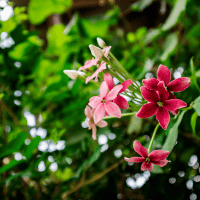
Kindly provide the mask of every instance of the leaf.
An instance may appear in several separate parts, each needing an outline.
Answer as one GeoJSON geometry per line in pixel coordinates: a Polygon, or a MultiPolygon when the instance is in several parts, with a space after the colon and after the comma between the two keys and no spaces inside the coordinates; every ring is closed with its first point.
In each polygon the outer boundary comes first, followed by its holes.
{"type": "Polygon", "coordinates": [[[72,0],[47,0],[43,1],[39,0],[31,0],[29,4],[28,12],[29,16],[30,22],[34,24],[39,24],[43,22],[46,18],[52,14],[61,14],[72,5],[72,0]]]}
{"type": "Polygon", "coordinates": [[[0,149],[1,155],[0,153],[0,158],[4,157],[10,154],[20,150],[21,146],[23,145],[26,138],[26,133],[24,132],[20,132],[22,133],[18,134],[18,136],[6,145],[5,145],[2,147],[0,149]]]}
{"type": "Polygon", "coordinates": [[[176,47],[178,43],[178,37],[176,33],[170,33],[172,34],[168,35],[165,41],[164,46],[164,50],[162,55],[161,56],[160,60],[163,61],[167,60],[167,59],[172,52],[173,52],[176,47]]]}
{"type": "Polygon", "coordinates": [[[0,96],[0,100],[4,97],[4,93],[1,93],[0,96]]]}
{"type": "Polygon", "coordinates": [[[141,118],[137,118],[134,114],[131,118],[130,122],[127,129],[127,133],[130,134],[134,132],[139,133],[142,127],[142,119],[141,118]]]}
{"type": "Polygon", "coordinates": [[[11,169],[21,163],[25,161],[24,160],[16,161],[17,160],[14,160],[10,161],[10,163],[6,165],[4,165],[4,166],[0,168],[0,174],[1,174],[5,171],[9,171],[7,170],[11,169]]]}
{"type": "Polygon", "coordinates": [[[197,112],[194,112],[191,118],[191,124],[193,135],[198,139],[200,139],[200,137],[196,135],[196,129],[195,131],[197,119],[198,115],[197,112]]]}
{"type": "Polygon", "coordinates": [[[190,67],[192,74],[191,80],[191,84],[195,86],[198,91],[200,92],[200,89],[198,85],[196,76],[196,72],[193,60],[193,56],[190,60],[190,67]]]}
{"type": "Polygon", "coordinates": [[[178,136],[178,128],[182,120],[184,115],[187,110],[188,109],[182,111],[174,125],[170,128],[169,133],[164,144],[162,148],[162,150],[171,152],[176,143],[178,136]]]}
{"type": "Polygon", "coordinates": [[[186,8],[186,0],[177,0],[177,1],[170,14],[166,21],[162,27],[163,32],[164,31],[168,30],[174,26],[177,22],[179,17],[181,14],[186,8]]]}
{"type": "Polygon", "coordinates": [[[75,144],[79,142],[85,138],[89,136],[87,133],[82,132],[80,133],[75,133],[71,135],[67,140],[66,138],[66,143],[64,144],[69,145],[75,144]]]}
{"type": "Polygon", "coordinates": [[[147,33],[144,39],[144,44],[146,44],[146,45],[152,42],[155,38],[161,34],[162,30],[157,28],[158,29],[149,30],[151,31],[147,33]]]}
{"type": "Polygon", "coordinates": [[[38,147],[40,140],[41,142],[41,137],[40,136],[36,136],[27,147],[24,153],[24,156],[28,159],[30,159],[32,155],[34,150],[38,147]]]}
{"type": "Polygon", "coordinates": [[[162,174],[164,171],[162,168],[156,165],[153,165],[153,170],[151,172],[155,174],[162,174]]]}
{"type": "Polygon", "coordinates": [[[133,4],[132,3],[131,9],[134,11],[142,11],[147,7],[154,1],[152,0],[142,0],[137,2],[133,4]]]}
{"type": "Polygon", "coordinates": [[[194,100],[193,107],[196,112],[197,112],[198,116],[200,116],[200,96],[194,100]]]}
{"type": "Polygon", "coordinates": [[[88,169],[92,164],[98,160],[101,154],[101,146],[97,146],[95,149],[95,150],[92,156],[87,160],[83,162],[83,163],[79,168],[73,177],[75,178],[79,178],[82,172],[83,171],[87,168],[88,169]]]}

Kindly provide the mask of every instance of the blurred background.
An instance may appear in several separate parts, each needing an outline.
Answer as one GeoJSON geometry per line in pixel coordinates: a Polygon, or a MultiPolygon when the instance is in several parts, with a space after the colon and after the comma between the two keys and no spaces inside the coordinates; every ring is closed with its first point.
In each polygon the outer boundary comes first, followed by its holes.
{"type": "MultiPolygon", "coordinates": [[[[111,51],[138,82],[145,78],[156,77],[156,73],[159,63],[168,66],[171,70],[173,79],[188,75],[192,81],[191,86],[183,92],[176,95],[189,105],[194,99],[200,95],[199,83],[200,73],[200,50],[199,46],[200,32],[200,0],[194,0],[87,0],[0,0],[0,160],[0,199],[11,200],[51,199],[56,200],[90,200],[115,199],[124,200],[187,199],[194,200],[199,199],[200,183],[199,153],[200,141],[200,121],[196,112],[192,109],[186,112],[177,132],[178,139],[174,148],[168,157],[169,163],[163,168],[154,167],[152,172],[142,172],[138,163],[131,165],[124,161],[124,157],[136,156],[132,146],[135,138],[147,147],[154,128],[157,122],[155,116],[148,119],[140,119],[133,116],[107,120],[108,126],[97,131],[97,142],[92,139],[91,130],[88,130],[84,109],[91,97],[98,94],[98,86],[78,80],[71,80],[63,72],[64,68],[76,70],[92,57],[88,47],[90,44],[97,45],[96,37],[102,38],[108,46],[112,46],[111,51]]],[[[169,127],[165,132],[160,127],[153,148],[161,148],[169,134],[175,120],[173,115],[169,127]]]]}

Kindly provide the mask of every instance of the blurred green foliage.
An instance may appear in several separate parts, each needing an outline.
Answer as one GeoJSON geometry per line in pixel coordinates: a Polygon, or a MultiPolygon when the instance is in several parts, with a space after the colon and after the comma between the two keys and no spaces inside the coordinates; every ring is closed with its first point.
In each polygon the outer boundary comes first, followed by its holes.
{"type": "MultiPolygon", "coordinates": [[[[31,0],[28,9],[21,7],[14,8],[14,14],[6,21],[0,21],[1,44],[0,51],[0,154],[1,161],[0,168],[1,177],[0,182],[0,199],[91,199],[105,199],[110,195],[110,199],[188,199],[192,193],[197,194],[200,189],[199,183],[199,163],[190,164],[192,156],[199,155],[200,135],[200,96],[199,84],[200,72],[200,50],[199,46],[200,32],[200,5],[198,0],[187,0],[165,1],[170,9],[170,14],[164,23],[152,29],[142,27],[132,31],[125,31],[118,26],[122,13],[118,7],[112,4],[111,9],[103,14],[84,18],[75,13],[68,24],[54,24],[46,31],[46,41],[40,38],[40,32],[36,30],[30,30],[27,24],[36,25],[40,24],[53,14],[62,14],[73,5],[71,0],[49,0],[43,1],[31,0]],[[173,120],[173,116],[167,131],[159,129],[153,147],[172,151],[168,158],[172,162],[163,168],[155,167],[150,177],[146,179],[144,186],[140,185],[138,177],[146,177],[140,170],[140,164],[129,165],[123,161],[123,157],[136,155],[131,147],[135,138],[147,147],[156,122],[154,117],[142,120],[135,117],[127,117],[107,120],[110,125],[97,131],[98,136],[103,135],[107,137],[107,146],[92,140],[91,131],[81,126],[85,119],[84,110],[90,97],[98,94],[98,86],[91,83],[86,84],[79,80],[71,80],[63,73],[63,69],[72,69],[76,70],[92,57],[88,47],[89,43],[97,46],[96,37],[101,37],[107,45],[112,46],[111,51],[134,78],[141,82],[143,78],[150,76],[156,77],[156,70],[159,64],[168,66],[174,76],[187,76],[191,78],[191,86],[182,93],[177,94],[177,98],[183,99],[191,107],[182,111],[173,120]],[[132,187],[126,183],[129,177],[132,181],[132,187]],[[193,182],[193,187],[186,186],[189,180],[193,182]],[[116,149],[123,153],[117,156],[116,149]],[[15,42],[9,45],[10,38],[15,42]],[[32,118],[31,125],[26,123],[32,118]],[[44,136],[45,129],[48,134],[44,136]],[[65,145],[60,144],[64,141],[65,145]]],[[[140,13],[154,1],[143,0],[129,7],[135,12],[140,13]]]]}

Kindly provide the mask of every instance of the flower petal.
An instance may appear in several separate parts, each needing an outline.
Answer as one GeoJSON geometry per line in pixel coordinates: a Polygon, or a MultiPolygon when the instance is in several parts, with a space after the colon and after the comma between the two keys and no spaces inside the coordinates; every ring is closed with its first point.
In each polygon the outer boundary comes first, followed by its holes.
{"type": "Polygon", "coordinates": [[[114,100],[117,96],[118,95],[120,90],[121,90],[123,86],[122,85],[118,85],[116,86],[107,94],[106,99],[107,100],[114,100]]]}
{"type": "MultiPolygon", "coordinates": [[[[170,92],[169,93],[168,101],[170,99],[176,99],[175,95],[170,92]]],[[[174,110],[176,111],[171,111],[170,110],[171,114],[175,115],[178,114],[179,110],[179,109],[174,110]]]]}
{"type": "Polygon", "coordinates": [[[122,109],[128,109],[129,107],[129,105],[126,99],[123,97],[119,95],[117,95],[117,97],[112,101],[115,103],[122,109]]]}
{"type": "Polygon", "coordinates": [[[95,97],[91,97],[89,100],[89,101],[88,105],[92,107],[93,108],[95,108],[101,103],[102,99],[98,96],[93,96],[95,97]]]}
{"type": "Polygon", "coordinates": [[[108,46],[101,51],[104,52],[104,56],[107,57],[108,57],[109,52],[111,48],[111,46],[108,46]]]}
{"type": "Polygon", "coordinates": [[[130,79],[129,79],[125,81],[121,84],[123,87],[119,92],[120,93],[124,92],[132,83],[133,85],[133,81],[130,79]]]}
{"type": "Polygon", "coordinates": [[[93,75],[86,78],[86,84],[91,80],[94,78],[95,78],[95,82],[99,81],[98,80],[98,74],[105,69],[106,69],[106,63],[105,62],[101,62],[100,66],[98,68],[94,73],[93,75]]]}
{"type": "Polygon", "coordinates": [[[97,126],[102,128],[107,126],[107,122],[104,120],[102,120],[98,122],[97,125],[97,126]]]}
{"type": "Polygon", "coordinates": [[[178,78],[170,82],[167,86],[168,90],[174,92],[179,92],[184,90],[189,87],[191,80],[190,82],[190,78],[186,77],[180,77],[182,78],[178,78]]]}
{"type": "Polygon", "coordinates": [[[104,81],[106,81],[108,88],[110,91],[114,88],[115,85],[112,77],[109,73],[106,73],[104,76],[104,81]]]}
{"type": "Polygon", "coordinates": [[[94,113],[94,117],[93,115],[94,119],[94,123],[97,124],[101,119],[102,121],[103,116],[104,118],[105,112],[105,108],[104,103],[100,103],[98,107],[96,109],[94,113]]]}
{"type": "Polygon", "coordinates": [[[92,130],[92,137],[95,141],[96,139],[96,129],[97,131],[95,124],[94,124],[91,126],[92,130]]]}
{"type": "Polygon", "coordinates": [[[104,81],[101,83],[100,90],[100,95],[99,95],[103,100],[105,98],[108,92],[108,87],[106,81],[104,81]]]}
{"type": "Polygon", "coordinates": [[[153,162],[154,161],[158,161],[166,159],[167,155],[168,157],[169,151],[157,150],[153,150],[155,151],[152,151],[149,155],[150,160],[153,162]]]}
{"type": "Polygon", "coordinates": [[[154,164],[158,166],[163,167],[169,162],[171,161],[165,160],[160,160],[162,161],[157,161],[151,162],[154,164]]]}
{"type": "Polygon", "coordinates": [[[85,114],[88,119],[91,119],[92,117],[92,109],[88,106],[86,106],[85,110],[85,114]]]}
{"type": "Polygon", "coordinates": [[[137,111],[136,117],[141,118],[147,118],[152,116],[157,112],[158,106],[156,103],[148,103],[144,105],[143,105],[138,112],[137,111]]]}
{"type": "Polygon", "coordinates": [[[159,122],[161,127],[165,130],[166,130],[170,120],[170,115],[166,109],[162,107],[159,107],[156,114],[156,118],[159,122]]]}
{"type": "Polygon", "coordinates": [[[159,101],[159,97],[157,93],[155,92],[157,91],[147,89],[147,88],[143,86],[139,89],[141,89],[142,95],[146,101],[147,100],[148,102],[157,103],[159,101]]]}
{"type": "Polygon", "coordinates": [[[144,85],[147,89],[153,90],[157,90],[157,84],[160,82],[155,78],[150,78],[146,79],[143,79],[142,81],[144,85]]]}
{"type": "Polygon", "coordinates": [[[133,146],[134,150],[144,158],[147,158],[148,156],[148,152],[146,148],[141,145],[139,141],[135,140],[133,144],[133,146]]]}
{"type": "Polygon", "coordinates": [[[128,162],[144,162],[145,160],[145,158],[141,157],[136,157],[126,158],[127,157],[123,158],[128,162]]]}
{"type": "Polygon", "coordinates": [[[157,86],[159,94],[160,100],[162,102],[163,102],[168,99],[169,95],[169,93],[165,87],[164,82],[162,81],[160,82],[159,82],[157,86]]]}
{"type": "Polygon", "coordinates": [[[100,59],[94,59],[86,61],[84,65],[77,70],[79,71],[90,68],[91,67],[95,65],[97,65],[97,64],[99,60],[100,59]]]}
{"type": "Polygon", "coordinates": [[[153,165],[150,161],[148,164],[146,160],[145,162],[142,163],[141,168],[142,171],[149,170],[147,171],[152,171],[153,169],[153,165]]]}
{"type": "Polygon", "coordinates": [[[114,103],[109,101],[106,101],[105,104],[105,109],[108,114],[115,117],[120,118],[121,118],[121,111],[117,104],[114,103]]]}
{"type": "Polygon", "coordinates": [[[164,81],[165,85],[167,86],[171,79],[171,75],[170,71],[167,66],[161,65],[160,65],[157,72],[157,79],[160,81],[164,81]]]}
{"type": "Polygon", "coordinates": [[[177,109],[184,107],[188,106],[187,105],[185,102],[179,99],[168,99],[170,100],[165,100],[167,101],[163,102],[163,108],[164,108],[169,111],[175,111],[177,109]]]}

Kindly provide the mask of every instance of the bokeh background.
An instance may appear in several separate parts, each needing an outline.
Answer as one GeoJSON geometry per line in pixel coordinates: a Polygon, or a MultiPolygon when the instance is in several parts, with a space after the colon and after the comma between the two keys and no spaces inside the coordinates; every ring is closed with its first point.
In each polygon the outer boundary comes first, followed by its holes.
{"type": "Polygon", "coordinates": [[[98,94],[98,86],[91,83],[86,84],[80,80],[72,80],[63,73],[64,68],[76,70],[92,57],[88,47],[91,44],[97,45],[96,37],[100,37],[111,47],[112,52],[139,83],[144,78],[156,77],[156,71],[160,63],[171,68],[172,78],[187,76],[191,78],[191,86],[183,92],[177,94],[177,98],[183,99],[189,106],[200,94],[199,84],[200,72],[200,0],[192,0],[93,0],[16,0],[10,1],[0,0],[0,161],[0,200],[13,200],[49,199],[56,200],[91,200],[114,199],[125,200],[186,199],[195,200],[200,198],[200,170],[199,166],[200,132],[200,121],[198,117],[198,106],[185,112],[178,129],[174,132],[170,130],[178,118],[172,116],[169,128],[165,131],[159,128],[153,149],[162,148],[166,138],[178,138],[175,146],[167,159],[172,161],[163,168],[156,168],[151,172],[140,170],[140,164],[131,165],[124,161],[123,157],[136,156],[132,145],[135,138],[147,147],[154,128],[157,122],[155,116],[148,119],[139,119],[134,116],[107,120],[110,125],[97,131],[98,141],[92,140],[91,132],[87,127],[84,109],[91,97],[98,94]]]}

